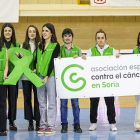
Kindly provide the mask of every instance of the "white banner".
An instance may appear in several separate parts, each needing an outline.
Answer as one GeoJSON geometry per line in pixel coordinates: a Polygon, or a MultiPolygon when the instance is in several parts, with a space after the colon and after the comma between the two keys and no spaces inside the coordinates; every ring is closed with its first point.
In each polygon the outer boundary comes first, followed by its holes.
{"type": "Polygon", "coordinates": [[[0,23],[1,23],[10,22],[8,23],[15,22],[13,23],[19,22],[19,0],[0,0],[0,23]]]}
{"type": "Polygon", "coordinates": [[[57,94],[58,98],[83,98],[96,97],[115,96],[140,95],[140,55],[131,54],[133,55],[128,55],[122,56],[118,59],[114,56],[108,56],[92,57],[88,57],[87,60],[83,60],[80,58],[75,59],[71,58],[55,59],[54,63],[55,63],[56,86],[57,94]]]}
{"type": "Polygon", "coordinates": [[[129,6],[127,7],[132,6],[140,6],[140,1],[138,0],[90,0],[91,6],[129,6]]]}

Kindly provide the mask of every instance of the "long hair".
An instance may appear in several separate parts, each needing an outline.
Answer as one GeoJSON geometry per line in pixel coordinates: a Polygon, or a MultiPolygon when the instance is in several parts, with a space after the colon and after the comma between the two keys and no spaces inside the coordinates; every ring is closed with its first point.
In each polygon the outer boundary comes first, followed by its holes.
{"type": "Polygon", "coordinates": [[[35,28],[36,32],[35,43],[35,49],[37,49],[38,45],[38,44],[40,41],[40,37],[39,32],[36,26],[32,25],[31,25],[27,28],[26,32],[25,41],[23,43],[23,48],[28,49],[29,49],[30,46],[29,45],[30,38],[28,36],[28,32],[30,27],[31,27],[35,28]]]}
{"type": "MultiPolygon", "coordinates": [[[[47,27],[51,32],[52,33],[51,42],[53,43],[57,43],[57,39],[55,31],[54,25],[50,23],[47,23],[43,25],[42,29],[43,31],[43,27],[47,27]]],[[[41,50],[44,50],[45,46],[45,40],[42,35],[42,40],[39,46],[40,51],[41,50]]]]}
{"type": "Polygon", "coordinates": [[[105,32],[101,29],[97,31],[95,35],[95,39],[97,39],[97,34],[100,33],[104,33],[106,41],[107,39],[107,37],[105,32]]]}
{"type": "Polygon", "coordinates": [[[0,39],[0,52],[2,49],[1,40],[1,36],[0,39]]]}
{"type": "Polygon", "coordinates": [[[11,41],[13,44],[15,48],[16,46],[16,42],[15,31],[13,25],[10,23],[6,23],[2,26],[1,35],[1,45],[4,46],[4,39],[5,41],[4,32],[4,28],[9,27],[12,29],[12,34],[11,41]]]}
{"type": "Polygon", "coordinates": [[[140,31],[137,38],[137,45],[135,46],[139,46],[140,44],[140,40],[139,42],[140,38],[140,31]]]}

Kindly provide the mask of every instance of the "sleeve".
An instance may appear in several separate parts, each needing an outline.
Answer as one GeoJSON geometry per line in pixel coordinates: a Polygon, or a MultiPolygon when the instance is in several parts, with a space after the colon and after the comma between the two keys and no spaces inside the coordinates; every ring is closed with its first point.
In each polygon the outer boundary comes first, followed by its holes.
{"type": "Polygon", "coordinates": [[[23,46],[23,44],[21,44],[20,47],[21,49],[23,46]]]}
{"type": "Polygon", "coordinates": [[[133,55],[134,53],[134,49],[132,53],[133,55]]]}
{"type": "Polygon", "coordinates": [[[79,57],[83,56],[82,55],[82,52],[80,48],[79,49],[79,57]]]}
{"type": "Polygon", "coordinates": [[[91,57],[92,55],[91,49],[89,49],[86,55],[87,57],[91,57]]]}
{"type": "Polygon", "coordinates": [[[115,49],[113,47],[113,56],[116,56],[117,53],[115,49]]]}
{"type": "Polygon", "coordinates": [[[57,44],[53,52],[52,57],[50,63],[50,65],[48,71],[47,76],[50,76],[51,73],[54,68],[54,58],[57,58],[60,52],[60,46],[61,45],[57,44]]]}

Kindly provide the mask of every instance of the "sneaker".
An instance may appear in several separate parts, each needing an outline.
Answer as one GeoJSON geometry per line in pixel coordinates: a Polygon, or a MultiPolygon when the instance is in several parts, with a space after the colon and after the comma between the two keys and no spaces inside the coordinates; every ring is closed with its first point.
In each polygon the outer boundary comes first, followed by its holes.
{"type": "Polygon", "coordinates": [[[77,123],[75,124],[74,125],[74,132],[81,133],[82,131],[81,127],[80,129],[80,125],[81,124],[77,123]]]}
{"type": "Polygon", "coordinates": [[[36,129],[34,130],[39,131],[40,127],[40,121],[36,121],[36,129]]]}
{"type": "Polygon", "coordinates": [[[45,133],[45,129],[44,128],[40,128],[38,132],[38,134],[42,134],[45,133]]]}
{"type": "Polygon", "coordinates": [[[34,130],[33,121],[34,120],[30,120],[29,122],[28,131],[33,131],[34,130]]]}
{"type": "Polygon", "coordinates": [[[61,133],[67,133],[68,129],[68,125],[66,123],[62,123],[62,126],[61,133]]]}
{"type": "Polygon", "coordinates": [[[14,122],[15,121],[9,121],[9,129],[15,131],[17,131],[17,127],[14,122]]]}
{"type": "Polygon", "coordinates": [[[97,124],[95,123],[91,123],[90,127],[89,128],[90,131],[95,131],[97,128],[97,124]]]}
{"type": "Polygon", "coordinates": [[[110,130],[113,131],[117,131],[117,129],[116,124],[110,124],[110,130]]]}
{"type": "Polygon", "coordinates": [[[45,134],[51,134],[57,132],[51,128],[48,128],[45,132],[45,134]]]}
{"type": "Polygon", "coordinates": [[[7,136],[7,132],[5,131],[1,132],[0,131],[0,136],[7,136]]]}
{"type": "Polygon", "coordinates": [[[135,132],[140,132],[140,128],[135,128],[135,132]]]}

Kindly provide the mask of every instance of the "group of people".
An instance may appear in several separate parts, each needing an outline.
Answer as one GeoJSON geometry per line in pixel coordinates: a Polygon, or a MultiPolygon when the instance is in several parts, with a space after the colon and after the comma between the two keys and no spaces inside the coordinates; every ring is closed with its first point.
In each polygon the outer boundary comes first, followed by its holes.
{"type": "MultiPolygon", "coordinates": [[[[96,45],[88,50],[87,55],[82,55],[81,49],[73,44],[73,40],[74,36],[73,31],[69,28],[65,28],[62,33],[62,39],[64,43],[61,47],[58,42],[53,24],[49,23],[43,25],[40,39],[39,31],[36,26],[32,25],[28,27],[26,32],[25,41],[20,45],[16,40],[14,26],[10,23],[5,23],[2,27],[1,31],[0,46],[0,125],[0,136],[6,136],[7,134],[6,128],[7,116],[6,97],[8,100],[8,109],[9,129],[14,131],[18,130],[14,122],[16,119],[17,99],[18,95],[18,81],[16,85],[3,85],[4,81],[8,78],[8,76],[12,71],[14,69],[14,65],[8,60],[8,49],[15,47],[19,47],[30,51],[33,55],[33,59],[30,65],[30,69],[39,76],[44,84],[41,88],[36,88],[34,84],[24,75],[21,77],[23,89],[24,101],[24,118],[29,121],[28,131],[33,131],[34,127],[33,120],[37,121],[35,130],[40,134],[46,133],[47,134],[55,133],[56,119],[57,113],[56,86],[55,79],[54,62],[54,58],[65,58],[72,57],[76,59],[77,57],[81,57],[86,61],[86,57],[103,56],[109,56],[113,55],[117,57],[117,58],[121,55],[116,53],[115,49],[106,44],[107,37],[105,32],[102,30],[97,31],[95,35],[96,45]],[[32,88],[34,93],[34,112],[33,114],[31,100],[32,88]]],[[[108,120],[110,124],[110,131],[117,131],[115,116],[114,97],[105,97],[105,102],[107,106],[107,112],[108,120]]],[[[92,131],[96,130],[97,126],[97,117],[99,98],[90,98],[90,120],[91,124],[88,130],[92,131]]],[[[78,133],[82,132],[80,125],[80,112],[79,103],[78,99],[71,99],[74,121],[74,131],[78,133]]],[[[62,127],[61,132],[65,134],[68,130],[68,122],[67,118],[68,110],[67,103],[68,105],[68,99],[61,99],[61,123],[62,127]]],[[[136,111],[135,126],[136,131],[140,131],[140,96],[136,96],[137,107],[136,111]]],[[[140,51],[140,33],[138,36],[137,48],[132,52],[139,55],[140,51]]],[[[24,57],[24,53],[20,53],[16,52],[15,55],[20,58],[24,57]]]]}

